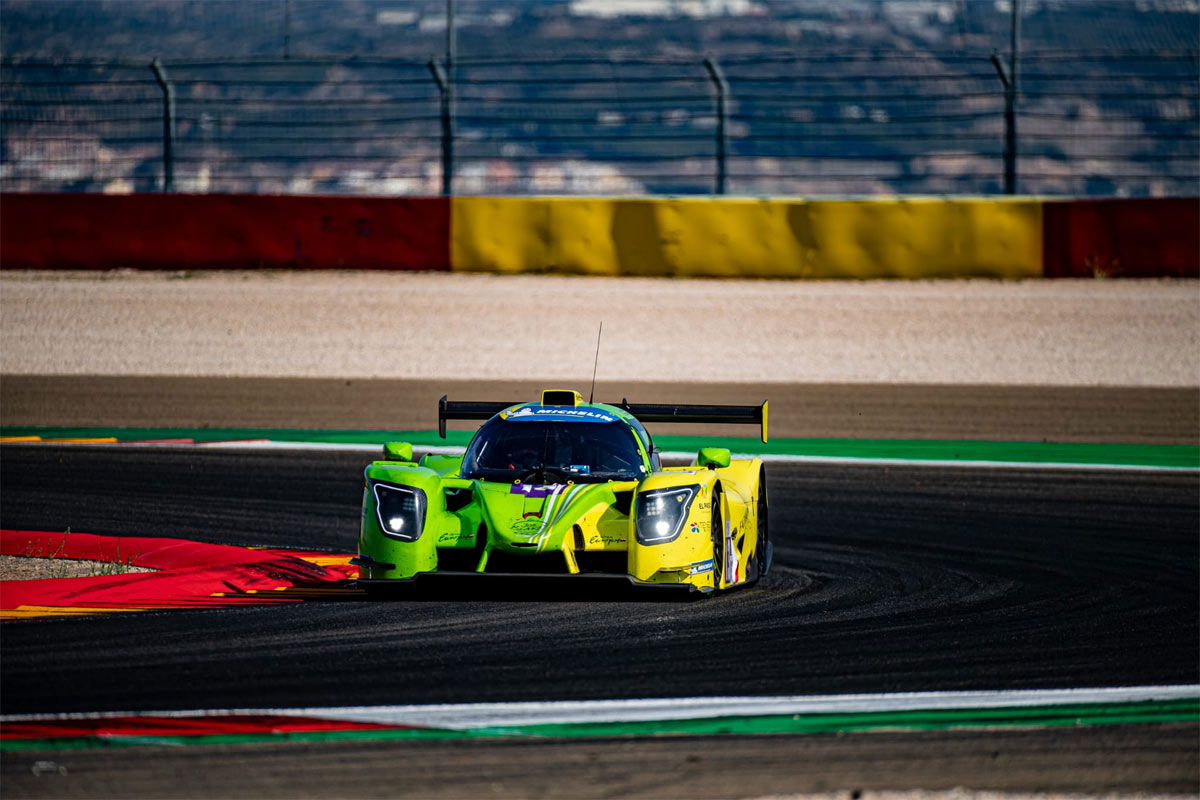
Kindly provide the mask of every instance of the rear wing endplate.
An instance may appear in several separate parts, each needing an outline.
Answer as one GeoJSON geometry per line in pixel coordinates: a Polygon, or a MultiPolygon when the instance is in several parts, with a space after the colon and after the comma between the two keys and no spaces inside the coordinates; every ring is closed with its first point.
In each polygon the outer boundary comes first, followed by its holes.
{"type": "MultiPolygon", "coordinates": [[[[630,404],[623,398],[620,403],[609,404],[623,409],[644,423],[756,424],[760,426],[761,442],[768,442],[768,400],[759,405],[630,404]]],[[[486,420],[511,406],[512,402],[478,401],[449,401],[444,394],[438,402],[438,430],[440,438],[446,438],[446,420],[486,420]]]]}
{"type": "Polygon", "coordinates": [[[438,403],[438,431],[441,438],[446,438],[446,420],[486,420],[515,404],[511,402],[481,401],[448,401],[447,396],[443,394],[438,403]]]}

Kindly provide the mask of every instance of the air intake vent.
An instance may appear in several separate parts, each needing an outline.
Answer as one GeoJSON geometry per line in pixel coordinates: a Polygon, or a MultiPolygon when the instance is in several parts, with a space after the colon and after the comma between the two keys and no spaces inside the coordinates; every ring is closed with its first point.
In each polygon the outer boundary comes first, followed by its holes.
{"type": "Polygon", "coordinates": [[[614,491],[614,501],[613,508],[619,513],[628,517],[630,511],[634,492],[631,488],[630,490],[618,491],[614,491]]]}
{"type": "Polygon", "coordinates": [[[490,553],[485,572],[492,574],[568,574],[566,562],[562,553],[557,552],[523,555],[495,550],[490,553]]]}
{"type": "Polygon", "coordinates": [[[572,390],[544,390],[542,393],[542,406],[563,406],[574,407],[582,402],[582,397],[576,392],[572,390]]]}
{"type": "Polygon", "coordinates": [[[593,551],[589,552],[576,552],[577,564],[581,573],[587,573],[596,572],[620,575],[628,574],[627,555],[625,551],[593,551]]]}

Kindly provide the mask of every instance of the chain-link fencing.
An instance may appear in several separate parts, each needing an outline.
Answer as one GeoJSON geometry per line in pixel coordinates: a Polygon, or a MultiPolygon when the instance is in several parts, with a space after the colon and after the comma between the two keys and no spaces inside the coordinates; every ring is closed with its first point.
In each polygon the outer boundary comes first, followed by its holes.
{"type": "Polygon", "coordinates": [[[848,0],[834,4],[792,0],[627,0],[615,5],[583,0],[498,3],[457,0],[457,59],[446,58],[446,0],[217,3],[90,4],[1,0],[7,23],[0,31],[0,188],[6,191],[211,192],[376,194],[737,194],[741,195],[1022,194],[1093,196],[1200,195],[1200,15],[1185,2],[1094,3],[1023,0],[1018,15],[1007,2],[848,0]],[[1011,46],[1021,41],[1014,73],[1011,46]]]}

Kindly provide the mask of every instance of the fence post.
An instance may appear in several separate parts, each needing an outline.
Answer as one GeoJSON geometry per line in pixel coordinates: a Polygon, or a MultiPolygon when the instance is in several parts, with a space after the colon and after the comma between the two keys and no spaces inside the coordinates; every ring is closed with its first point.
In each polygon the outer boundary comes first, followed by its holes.
{"type": "Polygon", "coordinates": [[[1011,195],[1017,192],[1017,146],[1016,103],[1018,88],[1018,57],[1020,37],[1020,19],[1019,0],[1010,0],[1011,5],[1010,46],[1009,62],[1006,68],[995,51],[990,58],[1005,89],[1005,132],[1004,175],[1005,193],[1011,195]]]}
{"type": "Polygon", "coordinates": [[[1015,194],[1016,188],[1016,135],[1015,112],[1015,84],[1013,78],[997,54],[993,53],[991,57],[992,64],[996,69],[1005,91],[1005,135],[1004,158],[1004,190],[1006,194],[1015,194]]]}
{"type": "Polygon", "coordinates": [[[163,119],[163,192],[172,192],[174,188],[173,161],[173,148],[175,124],[175,92],[159,59],[155,58],[150,65],[156,79],[164,94],[163,119]]]}
{"type": "Polygon", "coordinates": [[[1007,174],[1011,176],[1009,190],[1010,195],[1017,193],[1017,157],[1018,147],[1016,109],[1019,87],[1019,55],[1021,34],[1020,21],[1020,0],[1010,0],[1010,56],[1009,63],[1011,87],[1009,89],[1010,98],[1007,102],[1008,112],[1006,119],[1006,137],[1010,140],[1009,155],[1010,162],[1007,174]]]}
{"type": "Polygon", "coordinates": [[[716,156],[717,173],[716,182],[716,194],[722,195],[726,194],[726,130],[728,85],[720,65],[711,57],[705,57],[704,64],[716,89],[717,97],[716,156]]]}
{"type": "Polygon", "coordinates": [[[442,138],[441,142],[442,158],[442,195],[448,196],[452,194],[453,160],[453,118],[450,93],[451,89],[450,83],[446,73],[436,59],[430,59],[428,67],[438,85],[440,98],[442,138]]]}

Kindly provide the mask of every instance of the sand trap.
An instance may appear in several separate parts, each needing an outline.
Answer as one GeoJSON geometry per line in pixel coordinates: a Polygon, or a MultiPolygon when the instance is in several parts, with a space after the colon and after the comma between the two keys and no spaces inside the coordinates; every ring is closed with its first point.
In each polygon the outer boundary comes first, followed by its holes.
{"type": "Polygon", "coordinates": [[[358,272],[132,273],[4,273],[0,274],[0,371],[5,374],[550,379],[578,380],[591,372],[598,323],[605,321],[599,375],[608,380],[1005,384],[1080,386],[1200,386],[1200,282],[1193,280],[1095,281],[782,282],[358,272]]]}

